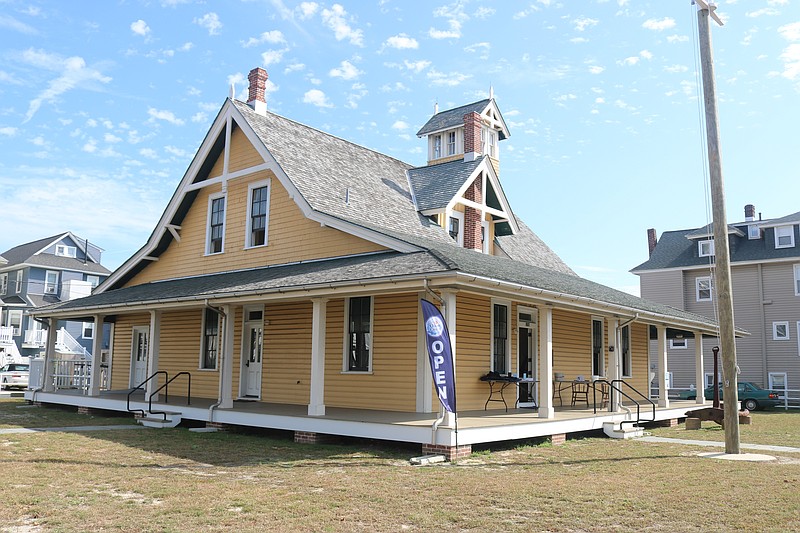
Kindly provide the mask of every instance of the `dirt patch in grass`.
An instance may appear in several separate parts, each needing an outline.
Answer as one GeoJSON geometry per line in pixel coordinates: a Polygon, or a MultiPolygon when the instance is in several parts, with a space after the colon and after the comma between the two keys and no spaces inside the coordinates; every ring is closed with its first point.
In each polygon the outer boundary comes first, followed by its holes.
{"type": "Polygon", "coordinates": [[[147,531],[434,531],[729,531],[755,528],[761,531],[800,530],[797,488],[800,484],[800,462],[738,463],[697,458],[698,449],[681,445],[592,438],[571,439],[563,446],[529,443],[497,443],[456,464],[412,467],[407,459],[419,453],[418,447],[349,439],[335,444],[297,445],[288,433],[248,431],[197,434],[180,427],[166,430],[118,431],[0,435],[0,463],[6,482],[0,485],[0,520],[4,527],[34,528],[26,531],[75,531],[98,530],[147,531]]]}
{"type": "Polygon", "coordinates": [[[20,399],[5,399],[0,399],[0,429],[25,427],[25,428],[62,427],[93,425],[106,425],[135,424],[133,417],[128,413],[95,410],[90,414],[79,414],[76,407],[56,405],[37,406],[20,399]]]}

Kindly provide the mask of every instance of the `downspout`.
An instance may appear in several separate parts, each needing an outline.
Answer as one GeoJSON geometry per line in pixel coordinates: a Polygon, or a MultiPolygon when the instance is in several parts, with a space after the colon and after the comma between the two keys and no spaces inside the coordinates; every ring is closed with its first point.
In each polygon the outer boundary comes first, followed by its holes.
{"type": "MultiPolygon", "coordinates": [[[[436,446],[436,434],[438,427],[444,420],[446,416],[446,411],[439,401],[439,417],[433,422],[432,427],[431,444],[436,446]]],[[[444,300],[430,289],[428,284],[428,280],[426,277],[423,281],[425,292],[430,295],[442,305],[443,309],[446,309],[446,305],[444,300]]]]}
{"type": "Polygon", "coordinates": [[[758,263],[758,281],[759,299],[760,303],[759,308],[762,327],[761,341],[762,363],[762,376],[763,384],[765,388],[769,386],[767,362],[766,316],[765,306],[769,304],[764,299],[763,275],[762,264],[758,263]]]}
{"type": "MultiPolygon", "coordinates": [[[[223,400],[222,396],[223,386],[222,382],[223,376],[223,363],[226,356],[225,349],[220,350],[220,359],[219,363],[220,373],[220,377],[218,389],[218,398],[217,402],[211,405],[208,410],[208,421],[213,422],[213,411],[222,404],[223,400]]],[[[210,305],[206,299],[204,302],[204,309],[209,309],[214,311],[221,315],[223,319],[222,330],[218,343],[223,346],[226,344],[223,341],[227,340],[224,337],[227,326],[228,316],[221,308],[217,308],[210,305]]]]}

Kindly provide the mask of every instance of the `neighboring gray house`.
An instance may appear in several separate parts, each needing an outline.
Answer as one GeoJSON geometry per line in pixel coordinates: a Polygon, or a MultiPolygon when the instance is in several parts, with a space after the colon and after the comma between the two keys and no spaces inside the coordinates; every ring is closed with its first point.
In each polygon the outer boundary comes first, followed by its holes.
{"type": "MultiPolygon", "coordinates": [[[[765,220],[755,216],[755,206],[748,204],[745,208],[745,221],[729,224],[728,232],[730,249],[735,325],[751,334],[737,339],[737,360],[740,371],[739,380],[753,382],[767,388],[800,389],[800,232],[800,212],[780,218],[765,220]]],[[[656,242],[655,229],[648,230],[650,259],[630,271],[640,277],[641,297],[714,318],[715,306],[713,273],[714,255],[713,231],[710,225],[706,227],[664,232],[656,242]]],[[[694,339],[670,339],[668,350],[668,369],[672,375],[672,388],[684,388],[695,385],[694,362],[694,339]]],[[[710,384],[713,371],[712,347],[719,344],[716,339],[704,340],[706,385],[710,384]]],[[[654,361],[654,350],[651,346],[651,369],[654,361]]]]}
{"type": "MultiPolygon", "coordinates": [[[[44,347],[47,335],[41,323],[28,316],[28,310],[89,295],[96,286],[108,277],[111,272],[100,264],[102,249],[71,233],[67,232],[17,246],[3,252],[0,264],[0,362],[39,354],[44,347]]],[[[58,324],[58,337],[57,348],[62,353],[74,355],[90,353],[94,334],[94,322],[65,321],[58,324]]]]}

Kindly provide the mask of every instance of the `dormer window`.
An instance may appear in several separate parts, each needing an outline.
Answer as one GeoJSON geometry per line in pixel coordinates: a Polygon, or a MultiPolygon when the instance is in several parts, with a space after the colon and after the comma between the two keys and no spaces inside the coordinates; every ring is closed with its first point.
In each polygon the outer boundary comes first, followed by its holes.
{"type": "Polygon", "coordinates": [[[464,212],[456,211],[449,212],[447,228],[449,235],[458,243],[459,247],[464,245],[464,212]]]}
{"type": "Polygon", "coordinates": [[[706,257],[713,256],[715,252],[714,245],[714,240],[705,240],[698,243],[699,255],[701,257],[706,257]]]}
{"type": "Polygon", "coordinates": [[[452,131],[447,134],[447,154],[448,156],[456,154],[456,131],[452,131]]]}
{"type": "Polygon", "coordinates": [[[449,224],[449,233],[452,239],[457,239],[460,231],[459,223],[458,219],[454,217],[450,217],[449,224]]]}
{"type": "Polygon", "coordinates": [[[751,240],[755,240],[760,238],[760,229],[758,225],[754,224],[748,226],[748,238],[751,240]]]}
{"type": "Polygon", "coordinates": [[[433,137],[433,155],[432,159],[438,159],[442,157],[442,135],[437,135],[433,137]]]}
{"type": "Polygon", "coordinates": [[[76,247],[64,245],[59,243],[55,248],[55,255],[58,256],[74,258],[76,257],[76,251],[77,253],[76,247]]]}
{"type": "Polygon", "coordinates": [[[791,224],[787,226],[779,226],[775,228],[775,249],[784,248],[789,248],[794,247],[794,228],[791,224]]]}

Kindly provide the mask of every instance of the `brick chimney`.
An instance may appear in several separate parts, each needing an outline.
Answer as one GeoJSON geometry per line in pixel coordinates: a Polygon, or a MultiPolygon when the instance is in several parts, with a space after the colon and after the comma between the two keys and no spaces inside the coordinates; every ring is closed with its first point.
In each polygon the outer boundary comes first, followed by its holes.
{"type": "MultiPolygon", "coordinates": [[[[463,242],[464,248],[482,251],[483,247],[482,236],[482,227],[481,212],[473,207],[466,206],[464,216],[464,235],[463,242]]],[[[479,204],[482,204],[482,180],[479,175],[465,192],[465,198],[479,204]]]]}
{"type": "Polygon", "coordinates": [[[249,91],[247,104],[256,111],[259,115],[266,115],[267,106],[266,101],[266,83],[268,76],[267,71],[259,67],[252,69],[248,75],[249,86],[248,93],[249,91]]]}
{"type": "Polygon", "coordinates": [[[649,256],[651,256],[657,244],[657,240],[656,231],[653,227],[647,230],[649,256]]]}
{"type": "Polygon", "coordinates": [[[754,221],[755,219],[755,206],[752,204],[748,204],[744,206],[745,216],[745,221],[754,221]]]}
{"type": "Polygon", "coordinates": [[[474,161],[482,152],[481,132],[482,124],[480,114],[473,112],[468,114],[464,115],[463,119],[464,123],[464,161],[474,161]]]}

